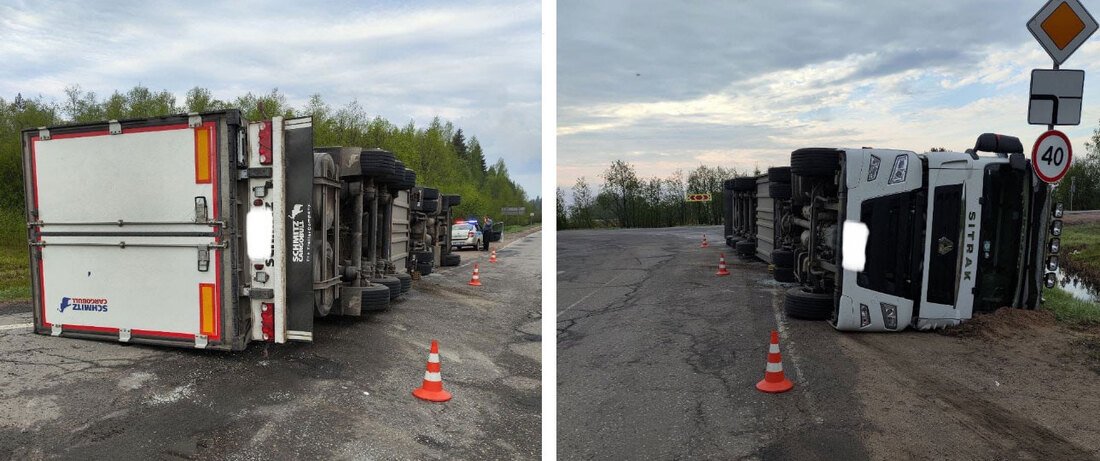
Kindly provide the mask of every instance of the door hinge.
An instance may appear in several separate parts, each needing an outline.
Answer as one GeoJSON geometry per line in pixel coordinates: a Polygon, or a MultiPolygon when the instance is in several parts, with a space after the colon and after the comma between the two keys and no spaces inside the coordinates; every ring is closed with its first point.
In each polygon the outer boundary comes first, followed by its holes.
{"type": "Polygon", "coordinates": [[[109,126],[109,134],[113,135],[122,134],[122,129],[120,123],[116,120],[109,120],[108,124],[109,126]]]}
{"type": "Polygon", "coordinates": [[[206,272],[209,270],[210,260],[210,252],[209,248],[198,248],[198,261],[197,265],[198,271],[202,272],[206,272]]]}
{"type": "Polygon", "coordinates": [[[208,344],[208,336],[201,334],[196,334],[195,337],[195,347],[202,349],[206,348],[208,344]]]}
{"type": "Polygon", "coordinates": [[[51,336],[60,336],[62,333],[62,325],[60,324],[55,323],[51,325],[51,336]]]}
{"type": "Polygon", "coordinates": [[[39,140],[50,140],[51,138],[50,131],[45,127],[39,127],[39,140]]]}
{"type": "Polygon", "coordinates": [[[119,328],[119,342],[128,342],[131,338],[131,330],[128,328],[119,328]]]}
{"type": "Polygon", "coordinates": [[[196,128],[201,127],[203,121],[201,116],[196,113],[189,113],[188,124],[190,128],[196,128]]]}
{"type": "Polygon", "coordinates": [[[200,223],[205,223],[209,221],[208,214],[208,210],[206,198],[202,196],[194,198],[195,212],[195,222],[200,223]]]}

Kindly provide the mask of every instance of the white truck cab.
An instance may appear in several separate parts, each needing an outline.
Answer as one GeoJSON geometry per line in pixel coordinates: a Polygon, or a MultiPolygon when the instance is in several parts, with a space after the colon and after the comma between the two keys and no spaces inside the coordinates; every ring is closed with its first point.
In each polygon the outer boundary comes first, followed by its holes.
{"type": "Polygon", "coordinates": [[[899,331],[911,326],[921,330],[957,325],[979,311],[991,311],[1001,307],[1035,308],[1039,303],[1049,215],[1049,187],[1033,174],[1017,138],[988,134],[981,136],[975,148],[967,152],[931,152],[922,154],[901,150],[864,148],[826,149],[802,149],[792,154],[794,226],[801,235],[795,258],[797,274],[802,286],[788,291],[788,304],[794,303],[796,313],[812,305],[822,314],[831,305],[831,320],[838,330],[899,331]],[[843,260],[847,245],[861,245],[866,260],[861,270],[856,270],[843,260]],[[844,239],[846,228],[865,225],[867,241],[854,243],[844,239]],[[977,155],[982,150],[995,155],[977,155]]]}

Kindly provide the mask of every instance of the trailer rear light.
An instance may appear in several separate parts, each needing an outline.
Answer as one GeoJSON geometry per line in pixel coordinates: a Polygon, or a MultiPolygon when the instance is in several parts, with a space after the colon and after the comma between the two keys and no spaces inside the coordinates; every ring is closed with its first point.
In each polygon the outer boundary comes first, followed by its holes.
{"type": "Polygon", "coordinates": [[[1050,231],[1051,235],[1056,236],[1060,236],[1062,231],[1062,220],[1054,220],[1051,224],[1050,231]]]}
{"type": "Polygon", "coordinates": [[[254,264],[254,269],[258,271],[261,270],[263,270],[265,266],[264,264],[254,264]]]}
{"type": "Polygon", "coordinates": [[[275,337],[274,332],[274,303],[261,303],[261,329],[263,336],[263,340],[273,342],[275,337]]]}
{"type": "Polygon", "coordinates": [[[249,211],[246,218],[247,238],[247,249],[249,258],[255,260],[267,260],[271,258],[272,254],[273,232],[273,215],[272,210],[266,207],[256,208],[249,211]]]}
{"type": "Polygon", "coordinates": [[[898,311],[897,306],[889,303],[880,303],[885,326],[888,329],[893,330],[897,330],[898,320],[897,315],[898,311]]]}
{"type": "Polygon", "coordinates": [[[212,140],[213,129],[205,127],[199,127],[194,129],[195,153],[195,182],[201,184],[206,184],[211,183],[212,174],[211,170],[212,140]]]}
{"type": "Polygon", "coordinates": [[[905,182],[907,175],[907,169],[909,160],[908,155],[903,154],[896,157],[891,172],[888,184],[895,184],[905,182]]]}
{"type": "Polygon", "coordinates": [[[1050,253],[1056,254],[1059,252],[1060,246],[1060,238],[1053,238],[1050,242],[1050,248],[1049,246],[1050,253]]]}
{"type": "Polygon", "coordinates": [[[864,304],[860,304],[860,316],[861,328],[868,326],[871,322],[868,305],[864,304]]]}
{"type": "Polygon", "coordinates": [[[1046,288],[1054,288],[1057,282],[1056,278],[1056,274],[1052,272],[1046,274],[1045,279],[1045,284],[1046,288]]]}
{"type": "Polygon", "coordinates": [[[1047,270],[1050,271],[1056,271],[1058,268],[1058,256],[1051,256],[1048,258],[1047,265],[1047,270]]]}
{"type": "Polygon", "coordinates": [[[217,317],[215,297],[215,288],[214,284],[208,284],[204,283],[199,285],[200,319],[200,333],[209,336],[217,336],[217,317]]]}
{"type": "Polygon", "coordinates": [[[266,165],[272,164],[272,122],[269,120],[262,123],[259,129],[259,141],[258,152],[260,163],[266,165]]]}
{"type": "Polygon", "coordinates": [[[253,205],[258,207],[263,205],[263,200],[261,199],[256,199],[253,201],[253,205]]]}
{"type": "Polygon", "coordinates": [[[1059,202],[1057,203],[1056,203],[1053,209],[1053,217],[1058,218],[1062,218],[1064,213],[1063,203],[1059,202]]]}

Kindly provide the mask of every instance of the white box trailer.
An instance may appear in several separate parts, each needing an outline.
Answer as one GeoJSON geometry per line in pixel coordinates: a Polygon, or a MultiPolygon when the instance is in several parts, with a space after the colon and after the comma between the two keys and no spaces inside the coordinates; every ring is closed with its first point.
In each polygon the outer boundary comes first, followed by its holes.
{"type": "MultiPolygon", "coordinates": [[[[371,208],[382,189],[401,197],[412,187],[407,172],[394,170],[392,154],[351,148],[314,151],[311,118],[274,119],[249,123],[236,110],[33,129],[22,134],[35,330],[39,334],[213,349],[241,350],[251,341],[311,341],[315,315],[357,315],[376,306],[384,306],[408,286],[402,283],[393,291],[391,275],[363,265],[368,235],[374,242],[379,230],[365,221],[377,222],[381,214],[371,208]]],[[[398,216],[393,224],[401,236],[388,239],[394,246],[407,237],[398,216]]]]}

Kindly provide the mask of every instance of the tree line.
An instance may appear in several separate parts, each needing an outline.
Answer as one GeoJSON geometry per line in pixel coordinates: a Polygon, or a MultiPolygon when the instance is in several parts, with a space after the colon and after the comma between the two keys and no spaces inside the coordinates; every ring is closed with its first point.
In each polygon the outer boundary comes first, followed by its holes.
{"type": "Polygon", "coordinates": [[[633,165],[616,159],[600,176],[601,184],[592,186],[585,177],[579,178],[571,189],[571,203],[566,203],[565,192],[560,186],[556,191],[556,220],[558,229],[609,227],[667,227],[685,225],[708,225],[721,223],[723,218],[722,203],[722,181],[740,175],[736,169],[731,168],[700,166],[691,171],[685,176],[682,170],[677,170],[667,178],[639,178],[633,165]],[[709,193],[713,199],[709,202],[686,202],[686,195],[695,193],[709,193]]]}
{"type": "Polygon", "coordinates": [[[1100,127],[1094,129],[1089,141],[1085,145],[1084,155],[1075,154],[1072,165],[1067,173],[1054,190],[1054,200],[1062,202],[1067,210],[1100,210],[1100,127]],[[1071,199],[1071,186],[1073,190],[1071,199]]]}
{"type": "Polygon", "coordinates": [[[293,108],[276,88],[265,94],[248,93],[230,100],[218,100],[207,88],[195,87],[187,92],[184,101],[180,102],[167,90],[157,91],[138,85],[125,92],[116,91],[104,98],[75,86],[66,87],[64,99],[60,102],[40,96],[27,98],[20,94],[9,100],[0,97],[0,209],[22,209],[24,205],[21,159],[21,129],[72,123],[154,117],[180,113],[213,111],[234,108],[239,109],[247,120],[260,120],[278,115],[289,117],[309,115],[313,117],[314,142],[316,146],[355,146],[390,150],[408,167],[416,170],[418,185],[440,189],[444,193],[462,195],[461,205],[455,208],[456,215],[500,218],[500,207],[527,205],[529,209],[540,202],[528,199],[525,191],[510,176],[503,158],[487,165],[487,156],[476,136],[469,136],[450,122],[435,117],[427,125],[419,127],[412,121],[400,126],[378,116],[372,117],[355,101],[336,108],[326,103],[319,94],[312,95],[305,107],[293,108]]]}

